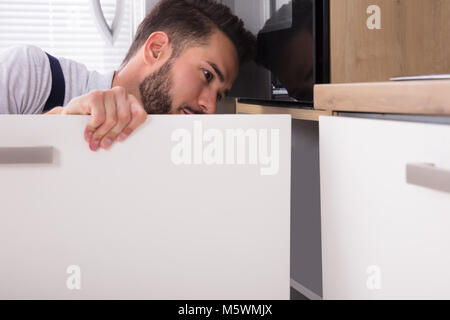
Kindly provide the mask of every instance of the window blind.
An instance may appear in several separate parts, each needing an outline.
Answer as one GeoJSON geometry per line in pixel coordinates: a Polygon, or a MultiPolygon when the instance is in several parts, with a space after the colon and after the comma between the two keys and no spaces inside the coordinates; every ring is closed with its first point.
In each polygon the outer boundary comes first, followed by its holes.
{"type": "MultiPolygon", "coordinates": [[[[29,44],[38,46],[52,55],[71,59],[84,64],[91,70],[102,72],[117,70],[126,54],[132,41],[133,29],[135,24],[133,20],[136,15],[134,11],[138,6],[131,4],[135,1],[124,0],[124,14],[117,39],[112,46],[104,40],[96,24],[95,17],[92,11],[88,0],[77,0],[73,1],[61,0],[0,0],[0,52],[7,47],[24,44],[29,44]]],[[[115,0],[100,0],[106,22],[111,26],[115,13],[115,0]]]]}

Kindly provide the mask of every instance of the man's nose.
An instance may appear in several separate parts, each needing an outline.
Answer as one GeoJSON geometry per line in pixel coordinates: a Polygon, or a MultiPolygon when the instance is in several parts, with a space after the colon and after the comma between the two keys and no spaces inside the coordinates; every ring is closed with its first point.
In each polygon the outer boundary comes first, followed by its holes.
{"type": "Polygon", "coordinates": [[[200,97],[199,101],[200,109],[201,107],[203,113],[208,114],[212,114],[216,113],[217,107],[217,93],[213,92],[213,90],[207,90],[209,91],[203,93],[200,97]]]}

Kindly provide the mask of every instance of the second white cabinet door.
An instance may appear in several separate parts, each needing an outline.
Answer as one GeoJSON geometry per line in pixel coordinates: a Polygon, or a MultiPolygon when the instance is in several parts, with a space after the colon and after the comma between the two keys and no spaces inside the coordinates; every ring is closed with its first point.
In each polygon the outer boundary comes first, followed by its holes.
{"type": "Polygon", "coordinates": [[[450,299],[450,193],[436,189],[444,189],[450,179],[450,126],[444,125],[335,117],[320,117],[321,220],[322,225],[323,299],[424,299],[441,298],[450,299]],[[435,189],[407,182],[407,165],[414,170],[409,172],[410,178],[419,180],[430,186],[437,185],[435,189]],[[434,168],[423,164],[435,164],[434,168]]]}

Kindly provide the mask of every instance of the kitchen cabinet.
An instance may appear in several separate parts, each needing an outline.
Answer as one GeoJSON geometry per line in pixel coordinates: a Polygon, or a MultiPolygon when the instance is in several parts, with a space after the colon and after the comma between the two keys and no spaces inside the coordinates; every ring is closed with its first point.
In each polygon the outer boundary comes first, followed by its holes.
{"type": "Polygon", "coordinates": [[[450,81],[446,80],[328,84],[315,86],[314,98],[315,110],[237,104],[237,113],[287,113],[293,116],[292,137],[291,235],[291,286],[310,299],[363,299],[450,298],[450,278],[447,273],[450,268],[449,248],[450,208],[450,148],[450,81]],[[316,277],[318,269],[323,273],[316,277]],[[320,243],[315,242],[320,234],[320,243]],[[316,190],[317,182],[321,186],[316,190]]]}
{"type": "MultiPolygon", "coordinates": [[[[289,299],[290,205],[290,157],[291,117],[286,115],[214,116],[193,115],[187,116],[154,115],[124,142],[115,144],[108,150],[90,151],[82,133],[89,120],[88,116],[31,115],[25,116],[3,115],[0,121],[0,299],[275,299],[289,299]],[[264,141],[250,147],[266,156],[263,162],[251,163],[245,155],[242,163],[206,162],[205,153],[197,153],[203,142],[208,146],[227,131],[235,129],[245,132],[279,132],[267,138],[278,166],[270,175],[260,173],[271,163],[262,149],[264,141]],[[81,267],[81,290],[65,288],[71,265],[81,267]],[[195,160],[180,163],[175,147],[180,148],[181,137],[185,137],[186,151],[195,160]]],[[[223,155],[218,143],[215,151],[223,155]]]]}
{"type": "Polygon", "coordinates": [[[450,235],[450,125],[358,118],[321,116],[319,120],[320,134],[320,163],[323,299],[450,299],[450,293],[450,235]]]}

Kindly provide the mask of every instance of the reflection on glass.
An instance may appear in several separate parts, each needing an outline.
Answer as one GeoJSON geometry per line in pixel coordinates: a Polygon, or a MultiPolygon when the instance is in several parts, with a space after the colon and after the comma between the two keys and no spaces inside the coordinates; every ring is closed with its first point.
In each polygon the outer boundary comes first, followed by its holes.
{"type": "Polygon", "coordinates": [[[286,88],[289,96],[299,101],[310,101],[313,97],[314,74],[313,67],[313,6],[311,0],[293,0],[288,3],[283,5],[273,13],[257,36],[258,53],[257,62],[270,70],[273,74],[272,81],[273,95],[280,93],[282,88],[286,88]]]}

